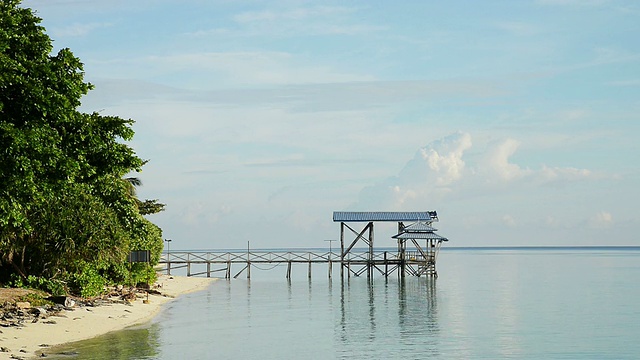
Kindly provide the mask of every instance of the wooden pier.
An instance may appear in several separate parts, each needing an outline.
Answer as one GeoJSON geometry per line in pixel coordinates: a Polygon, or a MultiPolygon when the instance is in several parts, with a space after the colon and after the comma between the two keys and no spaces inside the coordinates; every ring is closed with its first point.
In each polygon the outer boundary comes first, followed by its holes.
{"type": "Polygon", "coordinates": [[[407,275],[437,277],[436,260],[440,247],[447,239],[435,233],[436,229],[431,224],[439,220],[436,211],[425,212],[333,212],[333,222],[340,222],[340,253],[316,251],[263,251],[251,250],[249,246],[243,251],[182,252],[178,251],[164,253],[159,263],[171,275],[171,270],[186,268],[187,276],[204,275],[210,277],[212,273],[224,272],[224,278],[231,279],[233,264],[243,266],[233,277],[237,278],[245,270],[247,278],[251,277],[251,267],[287,265],[286,277],[291,278],[292,264],[308,264],[308,278],[312,275],[312,264],[324,263],[328,264],[328,277],[332,277],[332,263],[339,263],[341,278],[361,275],[366,272],[368,278],[372,278],[376,272],[386,277],[396,271],[399,277],[407,275]],[[374,222],[398,222],[398,234],[392,237],[397,243],[397,251],[379,251],[374,248],[374,222]],[[351,223],[366,223],[360,232],[351,223]],[[366,245],[365,251],[357,247],[358,244],[366,245]],[[349,232],[356,237],[349,241],[349,232]],[[200,267],[198,271],[193,271],[192,267],[200,267]]]}
{"type": "Polygon", "coordinates": [[[272,268],[282,265],[286,266],[285,278],[290,279],[293,265],[307,264],[307,275],[310,279],[312,275],[312,265],[326,264],[328,277],[332,277],[334,264],[342,265],[347,271],[347,277],[354,276],[360,276],[366,273],[371,277],[370,267],[382,276],[388,277],[396,272],[401,276],[400,269],[404,268],[406,273],[416,276],[427,275],[423,270],[428,264],[435,264],[435,256],[424,257],[420,252],[405,252],[403,256],[394,251],[384,251],[374,252],[372,259],[368,250],[360,251],[351,251],[345,258],[341,259],[340,253],[331,252],[295,250],[269,251],[192,251],[188,252],[178,251],[166,252],[162,254],[158,268],[170,275],[173,270],[186,269],[186,276],[198,276],[202,275],[223,277],[227,279],[236,278],[245,272],[247,278],[251,278],[251,268],[265,270],[264,266],[272,268]]]}

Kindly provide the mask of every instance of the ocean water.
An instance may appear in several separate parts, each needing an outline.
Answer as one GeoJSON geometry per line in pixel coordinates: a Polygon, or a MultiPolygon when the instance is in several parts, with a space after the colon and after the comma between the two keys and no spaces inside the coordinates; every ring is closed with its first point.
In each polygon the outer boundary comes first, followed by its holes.
{"type": "Polygon", "coordinates": [[[312,281],[307,280],[307,265],[293,268],[293,280],[285,280],[285,267],[266,271],[252,270],[252,279],[219,280],[205,291],[186,295],[169,304],[161,315],[148,324],[55,349],[64,355],[48,355],[53,359],[385,359],[639,359],[640,353],[640,248],[536,248],[520,249],[492,249],[444,249],[438,259],[438,279],[408,277],[402,280],[393,275],[387,279],[377,274],[371,281],[365,277],[352,277],[342,282],[334,263],[334,279],[328,280],[326,264],[314,266],[312,281]]]}

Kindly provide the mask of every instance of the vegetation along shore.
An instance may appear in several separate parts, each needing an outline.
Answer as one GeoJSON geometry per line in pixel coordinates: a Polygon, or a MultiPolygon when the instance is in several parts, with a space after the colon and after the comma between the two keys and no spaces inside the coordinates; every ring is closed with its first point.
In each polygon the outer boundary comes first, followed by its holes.
{"type": "Polygon", "coordinates": [[[162,230],[144,216],[163,211],[165,205],[156,200],[138,199],[135,188],[143,184],[136,175],[148,161],[138,156],[128,144],[134,137],[133,120],[96,112],[86,113],[79,111],[81,100],[94,86],[84,80],[83,63],[63,44],[55,44],[60,50],[54,51],[53,42],[33,10],[23,7],[20,0],[1,0],[0,5],[0,150],[0,286],[3,294],[0,324],[0,359],[33,355],[37,348],[82,339],[140,322],[152,315],[168,297],[205,284],[204,279],[158,279],[154,270],[163,248],[162,230]],[[149,304],[140,305],[136,289],[150,289],[150,284],[170,285],[155,289],[149,304]],[[127,260],[133,251],[144,251],[148,255],[145,263],[133,263],[127,260]],[[66,300],[56,305],[56,299],[66,300]]]}

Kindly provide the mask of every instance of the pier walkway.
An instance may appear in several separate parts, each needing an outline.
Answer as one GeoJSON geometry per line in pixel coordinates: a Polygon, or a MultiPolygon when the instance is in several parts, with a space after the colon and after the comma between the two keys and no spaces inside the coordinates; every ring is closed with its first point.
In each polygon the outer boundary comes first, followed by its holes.
{"type": "Polygon", "coordinates": [[[328,277],[332,277],[332,267],[335,262],[347,269],[347,276],[359,276],[371,269],[375,269],[381,275],[387,277],[394,272],[404,268],[407,273],[415,276],[426,275],[426,268],[431,265],[435,265],[435,255],[424,256],[419,252],[405,252],[404,256],[396,251],[376,251],[371,254],[368,250],[357,251],[351,250],[342,261],[340,253],[325,251],[303,251],[288,250],[270,251],[252,250],[248,251],[175,251],[163,253],[159,262],[158,268],[170,275],[172,270],[185,269],[187,276],[205,275],[209,277],[217,273],[224,273],[224,278],[229,279],[233,276],[232,267],[236,267],[234,278],[246,271],[247,279],[251,277],[251,267],[286,265],[286,278],[291,278],[292,264],[308,264],[308,277],[311,277],[313,264],[327,264],[328,277]]]}

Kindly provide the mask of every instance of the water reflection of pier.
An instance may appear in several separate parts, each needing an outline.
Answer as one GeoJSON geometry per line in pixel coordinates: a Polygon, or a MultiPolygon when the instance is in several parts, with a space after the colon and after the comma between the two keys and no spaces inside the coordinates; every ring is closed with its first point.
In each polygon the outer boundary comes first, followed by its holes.
{"type": "Polygon", "coordinates": [[[440,329],[436,291],[436,279],[432,277],[425,277],[370,282],[366,281],[342,282],[340,292],[340,311],[339,326],[336,330],[336,338],[342,344],[337,349],[339,359],[342,352],[346,355],[355,353],[364,354],[371,358],[394,358],[399,354],[380,353],[376,347],[370,345],[389,341],[396,345],[383,346],[379,349],[387,349],[397,347],[405,354],[418,353],[438,357],[440,353],[440,329]]]}
{"type": "Polygon", "coordinates": [[[228,279],[232,277],[232,264],[243,266],[234,276],[235,277],[246,271],[246,276],[250,279],[252,267],[263,268],[274,268],[279,265],[287,265],[286,278],[291,278],[292,265],[297,264],[306,264],[308,268],[308,277],[311,278],[313,264],[328,264],[328,277],[332,278],[332,267],[334,262],[339,264],[341,278],[366,274],[371,279],[376,271],[382,276],[387,277],[395,272],[401,277],[407,275],[437,277],[436,261],[441,245],[447,239],[435,233],[436,229],[432,227],[432,222],[439,221],[436,211],[426,212],[334,212],[333,218],[334,222],[340,222],[340,254],[329,251],[275,250],[252,250],[248,247],[245,251],[199,251],[187,252],[177,251],[164,253],[160,260],[160,266],[166,270],[169,275],[173,270],[186,268],[187,276],[204,275],[210,277],[212,273],[224,272],[224,277],[228,279]],[[374,248],[374,222],[398,222],[398,234],[392,237],[397,241],[397,251],[379,251],[374,248]],[[354,229],[353,223],[366,223],[360,231],[354,229]],[[355,236],[351,241],[348,236],[349,231],[355,236]]]}

